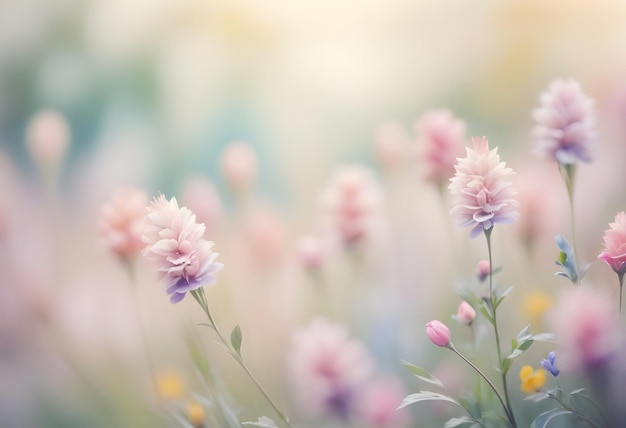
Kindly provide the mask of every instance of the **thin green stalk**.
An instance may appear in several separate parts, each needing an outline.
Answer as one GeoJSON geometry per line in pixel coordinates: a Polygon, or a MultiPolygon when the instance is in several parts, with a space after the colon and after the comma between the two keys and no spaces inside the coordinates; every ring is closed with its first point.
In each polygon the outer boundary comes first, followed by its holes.
{"type": "Polygon", "coordinates": [[[620,289],[619,300],[619,311],[621,314],[622,304],[622,300],[623,284],[623,280],[626,272],[619,272],[618,275],[619,285],[620,289]]]}
{"type": "MultiPolygon", "coordinates": [[[[574,164],[559,164],[559,170],[565,182],[568,194],[570,209],[570,216],[572,239],[572,244],[574,251],[574,260],[577,271],[579,270],[578,257],[575,222],[574,195],[574,180],[576,168],[574,164]]],[[[577,274],[576,284],[580,284],[581,279],[579,272],[577,274]]]]}
{"type": "Polygon", "coordinates": [[[568,405],[560,399],[555,395],[551,393],[548,393],[548,396],[552,399],[558,402],[564,409],[569,411],[573,414],[578,418],[586,423],[593,428],[599,428],[599,426],[593,421],[577,411],[572,407],[568,405]]]}
{"type": "Polygon", "coordinates": [[[488,251],[489,271],[489,296],[491,308],[493,309],[492,313],[498,360],[500,371],[502,377],[503,389],[506,403],[507,413],[513,428],[517,427],[510,401],[508,390],[506,375],[505,371],[503,370],[502,357],[499,333],[497,325],[497,310],[495,306],[493,295],[493,266],[492,259],[491,236],[493,230],[493,226],[489,229],[485,230],[488,251]]]}
{"type": "Polygon", "coordinates": [[[512,413],[499,392],[495,386],[484,373],[467,358],[456,349],[451,342],[446,346],[455,353],[476,371],[486,382],[491,388],[500,402],[509,420],[514,427],[516,426],[514,418],[512,413]]]}
{"type": "Polygon", "coordinates": [[[258,381],[244,363],[242,357],[236,352],[232,348],[219,329],[211,316],[205,294],[203,289],[201,288],[192,291],[191,293],[195,299],[202,308],[209,320],[211,326],[219,338],[221,343],[253,382],[257,388],[279,416],[289,428],[293,428],[292,427],[286,415],[278,407],[268,393],[258,381]]]}

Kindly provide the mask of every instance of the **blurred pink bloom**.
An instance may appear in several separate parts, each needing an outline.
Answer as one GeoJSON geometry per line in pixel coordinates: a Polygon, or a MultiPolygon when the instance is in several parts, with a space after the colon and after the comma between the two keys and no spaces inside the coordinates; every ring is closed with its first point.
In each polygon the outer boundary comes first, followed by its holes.
{"type": "Polygon", "coordinates": [[[213,285],[216,280],[215,275],[224,265],[215,261],[218,255],[211,250],[213,243],[204,239],[205,225],[197,224],[195,215],[185,207],[179,208],[175,197],[168,201],[162,193],[158,198],[154,198],[149,207],[142,239],[146,245],[144,253],[157,267],[164,279],[170,299],[172,303],[180,302],[188,291],[192,291],[204,285],[213,285]]]}
{"type": "Polygon", "coordinates": [[[470,304],[463,300],[459,305],[456,317],[457,321],[458,321],[464,324],[468,324],[468,325],[472,323],[476,316],[476,312],[474,308],[470,304]]]}
{"type": "Polygon", "coordinates": [[[437,183],[445,183],[454,173],[454,166],[458,157],[462,157],[464,144],[464,138],[466,126],[464,122],[454,117],[450,111],[446,109],[438,109],[426,113],[419,118],[417,124],[418,140],[423,147],[427,170],[427,179],[432,182],[437,183]]]}
{"type": "Polygon", "coordinates": [[[534,132],[537,153],[545,157],[553,158],[560,164],[573,164],[579,161],[589,162],[588,146],[595,140],[595,121],[592,108],[594,102],[582,93],[578,81],[571,80],[556,80],[551,83],[548,91],[543,93],[540,98],[540,107],[533,112],[533,117],[537,123],[534,132]]]}
{"type": "Polygon", "coordinates": [[[488,260],[480,260],[477,265],[476,270],[476,275],[478,279],[482,282],[486,280],[489,276],[491,272],[490,271],[490,265],[488,260]]]}
{"type": "Polygon", "coordinates": [[[441,347],[446,347],[450,342],[451,334],[449,328],[439,320],[432,320],[426,324],[426,332],[428,337],[431,341],[434,344],[441,347]]]}
{"type": "Polygon", "coordinates": [[[325,256],[323,246],[321,240],[317,237],[310,235],[305,235],[300,238],[297,243],[297,255],[300,262],[306,269],[313,270],[317,270],[321,268],[325,256]]]}
{"type": "Polygon", "coordinates": [[[369,428],[400,428],[408,426],[409,422],[409,418],[407,413],[404,409],[397,410],[406,394],[400,382],[393,378],[379,378],[370,382],[365,389],[361,404],[361,419],[363,419],[365,426],[369,428]]]}
{"type": "Polygon", "coordinates": [[[197,221],[205,225],[209,234],[215,230],[219,219],[222,214],[222,205],[219,194],[210,180],[204,177],[195,177],[187,180],[183,185],[182,202],[196,215],[197,221]]]}
{"type": "Polygon", "coordinates": [[[144,243],[141,238],[148,199],[147,194],[142,190],[134,188],[124,188],[116,191],[112,196],[111,200],[103,205],[101,210],[100,231],[109,249],[118,256],[124,259],[131,259],[144,247],[144,243]]]}
{"type": "Polygon", "coordinates": [[[255,152],[251,145],[245,142],[232,142],[223,151],[221,155],[220,162],[221,172],[228,185],[235,191],[243,191],[248,190],[254,183],[256,179],[258,171],[258,160],[255,152]]]}
{"type": "Polygon", "coordinates": [[[313,318],[307,327],[297,332],[294,336],[292,345],[288,355],[287,367],[296,402],[302,410],[310,416],[331,416],[346,419],[359,410],[360,395],[373,372],[373,363],[365,348],[359,341],[349,338],[346,328],[339,324],[332,324],[324,318],[313,318]]]}
{"type": "Polygon", "coordinates": [[[604,261],[618,274],[622,274],[626,273],[626,213],[620,211],[615,217],[615,221],[609,224],[609,229],[606,230],[603,237],[605,249],[597,258],[604,261]]]}
{"type": "Polygon", "coordinates": [[[382,205],[382,192],[373,174],[363,166],[357,165],[350,165],[339,168],[333,175],[329,184],[321,196],[321,206],[327,225],[331,232],[337,236],[342,243],[349,246],[355,245],[362,241],[380,225],[382,205]]]}
{"type": "Polygon", "coordinates": [[[29,123],[26,132],[26,144],[28,152],[41,170],[47,174],[55,174],[68,150],[70,144],[71,134],[69,126],[64,116],[54,110],[43,110],[35,115],[29,123]]]}
{"type": "Polygon", "coordinates": [[[406,160],[410,145],[410,138],[404,127],[396,121],[389,121],[380,125],[376,137],[375,146],[376,154],[382,165],[387,169],[391,171],[395,170],[403,164],[406,160]]]}
{"type": "Polygon", "coordinates": [[[491,229],[496,222],[506,224],[516,222],[518,214],[515,209],[519,204],[513,197],[516,193],[508,179],[514,173],[505,163],[501,162],[496,148],[490,151],[487,138],[472,138],[472,148],[466,147],[467,157],[458,160],[456,167],[456,174],[450,181],[449,189],[455,197],[454,206],[450,212],[457,215],[460,221],[458,227],[472,226],[470,237],[475,237],[483,231],[491,229]]]}
{"type": "Polygon", "coordinates": [[[549,321],[559,343],[563,350],[558,354],[563,356],[563,362],[574,370],[589,368],[604,364],[609,359],[619,346],[620,342],[619,320],[615,305],[608,298],[589,287],[580,286],[568,290],[559,300],[554,310],[549,316],[549,321]]]}

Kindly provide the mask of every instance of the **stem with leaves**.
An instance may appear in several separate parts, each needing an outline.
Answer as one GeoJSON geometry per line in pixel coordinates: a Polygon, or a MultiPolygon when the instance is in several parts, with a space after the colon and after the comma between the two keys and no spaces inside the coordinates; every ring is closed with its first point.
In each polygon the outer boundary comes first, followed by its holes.
{"type": "Polygon", "coordinates": [[[199,288],[190,292],[207,316],[209,322],[208,326],[214,330],[220,340],[221,344],[245,372],[255,385],[277,414],[283,421],[288,428],[292,428],[287,416],[284,412],[280,410],[268,393],[259,382],[244,363],[240,350],[241,342],[241,331],[237,325],[231,335],[231,343],[228,342],[217,326],[209,310],[207,300],[203,288],[199,288]]]}
{"type": "MultiPolygon", "coordinates": [[[[566,184],[570,206],[570,216],[572,239],[572,244],[574,251],[575,265],[578,270],[578,254],[576,242],[574,204],[574,181],[576,169],[576,164],[559,164],[559,170],[566,184]]],[[[576,284],[580,284],[581,278],[578,274],[576,284]]]]}
{"type": "Polygon", "coordinates": [[[587,423],[590,427],[595,428],[599,428],[597,424],[593,421],[577,411],[571,406],[566,403],[562,400],[555,394],[548,392],[548,397],[558,402],[560,406],[564,409],[568,411],[582,421],[587,423]]]}
{"type": "Polygon", "coordinates": [[[489,267],[489,303],[492,309],[492,324],[494,328],[497,352],[499,369],[502,376],[503,389],[506,403],[507,415],[513,428],[516,428],[516,423],[512,409],[509,396],[506,375],[506,370],[504,370],[499,333],[497,325],[497,309],[493,291],[493,267],[492,258],[491,235],[493,229],[493,225],[491,228],[485,230],[485,235],[487,243],[489,267]]]}

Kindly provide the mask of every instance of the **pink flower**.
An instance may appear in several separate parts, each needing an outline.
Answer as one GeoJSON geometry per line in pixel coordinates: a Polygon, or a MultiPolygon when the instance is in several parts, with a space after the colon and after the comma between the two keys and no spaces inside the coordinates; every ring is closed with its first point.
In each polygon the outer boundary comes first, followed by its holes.
{"type": "Polygon", "coordinates": [[[323,193],[321,199],[321,206],[326,226],[343,243],[348,246],[353,246],[366,239],[376,228],[381,219],[382,199],[382,192],[373,174],[367,169],[359,165],[352,165],[339,168],[333,175],[329,184],[323,193]]]}
{"type": "Polygon", "coordinates": [[[312,270],[317,270],[321,268],[325,256],[322,243],[320,239],[311,235],[305,235],[300,238],[297,243],[297,252],[298,258],[303,266],[307,269],[312,270]]]}
{"type": "Polygon", "coordinates": [[[490,274],[490,265],[488,260],[480,260],[477,265],[476,270],[476,275],[478,279],[482,282],[486,280],[490,274]]]}
{"type": "Polygon", "coordinates": [[[409,422],[409,418],[407,412],[403,409],[398,411],[397,409],[406,395],[400,382],[394,378],[378,378],[369,383],[365,389],[361,403],[360,419],[362,419],[365,426],[369,428],[399,428],[408,426],[409,422]]]}
{"type": "Polygon", "coordinates": [[[215,275],[224,265],[215,261],[218,255],[211,250],[213,243],[204,239],[205,225],[197,224],[195,215],[185,207],[179,208],[175,197],[168,201],[163,194],[154,199],[148,208],[148,213],[142,239],[146,245],[144,253],[157,267],[163,277],[171,303],[180,302],[188,291],[196,290],[203,285],[212,285],[216,280],[215,275]]]}
{"type": "Polygon", "coordinates": [[[514,173],[511,169],[506,167],[505,163],[501,162],[496,148],[490,151],[487,138],[472,138],[473,148],[466,148],[467,157],[458,160],[456,167],[456,174],[450,181],[449,189],[455,197],[454,206],[450,212],[457,215],[460,221],[458,227],[472,226],[470,237],[475,237],[483,231],[491,229],[495,223],[509,224],[517,220],[517,213],[515,209],[519,203],[512,197],[516,194],[511,182],[506,180],[514,173]]]}
{"type": "Polygon", "coordinates": [[[373,363],[364,346],[358,341],[349,337],[345,326],[333,324],[322,318],[314,318],[307,327],[294,334],[292,345],[288,354],[287,367],[296,402],[308,416],[331,416],[344,419],[356,413],[361,394],[373,371],[373,363]]]}
{"type": "Polygon", "coordinates": [[[464,324],[468,324],[468,325],[472,323],[476,316],[476,312],[474,308],[470,304],[465,301],[462,301],[459,306],[457,311],[456,320],[464,324]]]}
{"type": "Polygon", "coordinates": [[[544,157],[553,158],[560,164],[573,164],[579,161],[589,162],[588,147],[595,139],[595,121],[592,110],[593,101],[582,94],[578,81],[571,80],[556,80],[551,83],[548,91],[543,93],[540,98],[540,107],[533,112],[533,116],[537,124],[534,130],[534,135],[536,139],[536,152],[544,157]]]}
{"type": "Polygon", "coordinates": [[[255,182],[258,172],[258,160],[255,152],[251,145],[245,142],[232,142],[222,152],[220,160],[221,173],[230,187],[236,191],[243,191],[248,190],[255,182]]]}
{"type": "Polygon", "coordinates": [[[564,359],[564,364],[568,364],[573,370],[596,367],[607,362],[619,346],[620,335],[618,314],[614,305],[607,297],[588,287],[580,287],[569,289],[567,293],[561,296],[553,312],[549,315],[548,319],[562,349],[560,353],[564,359]]]}
{"type": "Polygon", "coordinates": [[[28,125],[26,142],[29,153],[37,163],[39,167],[45,170],[58,167],[66,153],[70,145],[71,133],[69,126],[64,116],[54,110],[43,110],[33,117],[28,125]]]}
{"type": "Polygon", "coordinates": [[[621,212],[615,215],[615,222],[609,224],[609,229],[606,230],[603,237],[605,249],[597,258],[604,261],[618,274],[623,275],[626,271],[626,213],[621,212]]]}
{"type": "Polygon", "coordinates": [[[147,194],[142,190],[134,188],[126,188],[115,191],[110,201],[103,205],[101,212],[101,217],[100,226],[101,234],[110,250],[118,256],[124,259],[129,259],[135,256],[144,246],[141,236],[143,229],[145,215],[145,211],[148,200],[147,194]]]}
{"type": "Polygon", "coordinates": [[[427,335],[431,342],[438,346],[443,347],[447,347],[450,342],[451,333],[448,327],[440,321],[436,320],[432,320],[426,324],[426,331],[427,335]]]}
{"type": "Polygon", "coordinates": [[[446,109],[438,109],[426,113],[419,118],[417,124],[418,139],[424,148],[424,157],[426,162],[427,172],[427,179],[432,182],[439,183],[447,181],[454,173],[454,168],[457,158],[461,156],[465,145],[464,138],[466,126],[464,122],[454,117],[452,113],[446,109]]]}

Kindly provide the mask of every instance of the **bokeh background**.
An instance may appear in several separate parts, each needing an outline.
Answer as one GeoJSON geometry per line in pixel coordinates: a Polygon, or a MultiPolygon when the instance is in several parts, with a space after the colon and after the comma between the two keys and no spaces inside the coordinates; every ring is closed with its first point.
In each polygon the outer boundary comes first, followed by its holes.
{"type": "MultiPolygon", "coordinates": [[[[493,239],[498,261],[505,266],[500,281],[516,286],[505,328],[515,331],[534,317],[539,301],[549,302],[566,284],[554,278],[554,233],[569,234],[568,198],[555,165],[533,156],[532,111],[553,78],[574,78],[595,102],[598,136],[590,164],[581,166],[577,179],[576,214],[581,259],[594,260],[601,247],[602,231],[626,205],[626,79],[626,4],[618,1],[384,0],[359,1],[77,0],[1,0],[0,9],[0,426],[106,426],[114,414],[116,426],[175,425],[151,404],[150,371],[174,373],[186,383],[184,395],[200,389],[186,343],[196,340],[242,408],[241,421],[271,412],[238,369],[199,326],[203,316],[190,299],[170,306],[151,268],[138,259],[134,279],[99,240],[98,227],[101,206],[121,186],[136,186],[153,196],[161,192],[193,207],[192,182],[208,183],[201,203],[196,203],[225,268],[207,294],[220,324],[228,331],[238,322],[244,333],[243,349],[250,366],[288,408],[293,408],[283,363],[293,331],[317,313],[344,324],[369,348],[383,370],[402,379],[407,392],[418,389],[399,366],[400,359],[417,361],[435,371],[440,355],[428,348],[423,332],[424,321],[456,312],[455,283],[472,278],[477,261],[487,256],[482,242],[468,240],[466,231],[455,231],[448,204],[426,180],[418,157],[390,161],[378,146],[381,126],[395,120],[414,144],[416,119],[431,108],[447,108],[467,123],[467,136],[485,136],[517,172],[520,186],[537,179],[530,193],[541,196],[537,211],[523,213],[520,222],[537,220],[543,229],[530,253],[521,242],[522,225],[501,228],[493,239]],[[384,236],[359,259],[335,250],[320,286],[297,261],[296,244],[301,235],[317,232],[320,194],[339,165],[357,163],[371,170],[383,192],[384,236]],[[50,108],[66,118],[70,144],[58,170],[43,171],[26,144],[34,116],[50,108]],[[234,192],[223,175],[222,155],[231,142],[248,142],[258,160],[258,174],[245,196],[234,192]]],[[[594,263],[588,277],[602,289],[615,293],[613,273],[594,263]]],[[[435,420],[443,415],[427,406],[418,410],[435,420]]]]}

